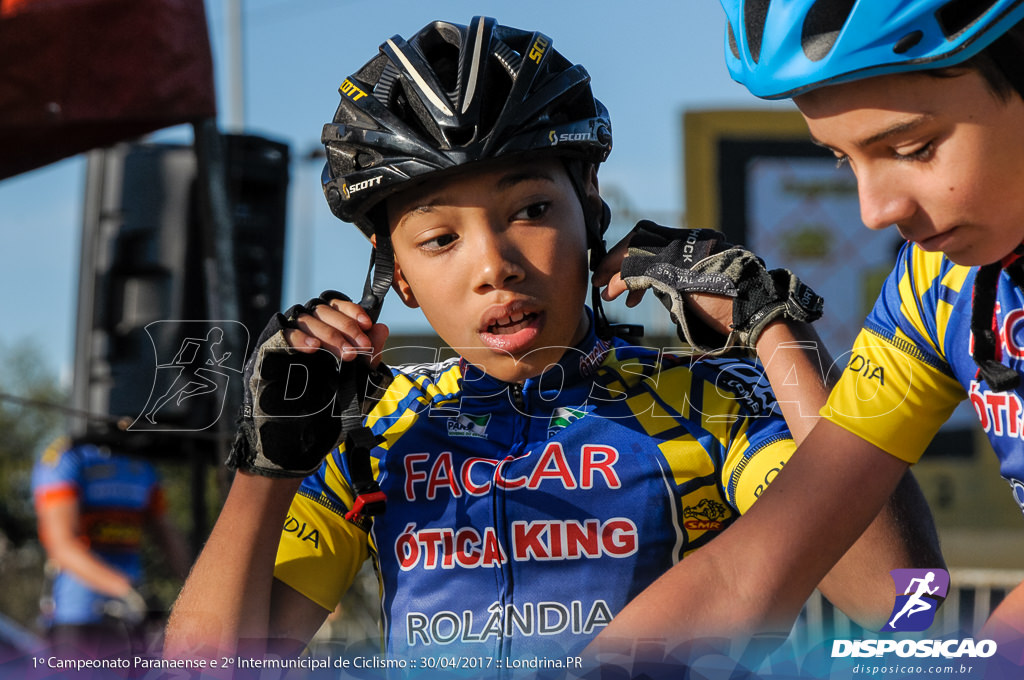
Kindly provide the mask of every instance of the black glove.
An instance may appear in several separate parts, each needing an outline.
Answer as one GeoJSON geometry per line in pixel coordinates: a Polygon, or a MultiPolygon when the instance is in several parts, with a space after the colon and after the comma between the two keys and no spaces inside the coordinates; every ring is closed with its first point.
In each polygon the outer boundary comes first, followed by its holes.
{"type": "Polygon", "coordinates": [[[707,229],[671,229],[645,220],[637,224],[621,269],[622,279],[630,290],[653,289],[656,296],[669,311],[681,340],[708,354],[719,355],[736,346],[752,349],[765,325],[780,317],[802,322],[813,321],[821,317],[823,300],[787,269],[766,270],[762,260],[749,251],[728,242],[720,232],[707,229]],[[730,333],[724,337],[707,326],[685,303],[686,294],[711,293],[733,298],[733,316],[730,333]]]}
{"type": "Polygon", "coordinates": [[[304,305],[295,305],[283,314],[275,314],[261,334],[244,370],[244,394],[239,421],[239,428],[227,461],[227,467],[270,477],[304,477],[316,470],[322,461],[346,436],[346,427],[353,428],[377,401],[390,382],[391,372],[382,364],[372,370],[364,359],[342,362],[326,350],[301,352],[289,346],[285,338],[285,330],[295,327],[296,318],[333,298],[350,299],[340,293],[328,291],[304,305]],[[354,412],[356,417],[343,418],[342,414],[354,412]]]}

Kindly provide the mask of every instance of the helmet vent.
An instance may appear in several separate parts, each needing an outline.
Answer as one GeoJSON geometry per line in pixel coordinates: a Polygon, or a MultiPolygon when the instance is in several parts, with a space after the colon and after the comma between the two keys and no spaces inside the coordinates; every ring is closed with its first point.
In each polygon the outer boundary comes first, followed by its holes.
{"type": "Polygon", "coordinates": [[[445,135],[452,148],[456,148],[468,145],[474,138],[477,128],[473,125],[469,125],[456,128],[449,128],[445,130],[445,135]]]}
{"type": "Polygon", "coordinates": [[[431,60],[430,64],[439,83],[450,97],[454,93],[458,92],[459,87],[458,82],[458,73],[459,63],[457,50],[446,44],[446,49],[431,60]]]}
{"type": "Polygon", "coordinates": [[[441,141],[442,134],[434,121],[419,99],[406,93],[404,84],[402,80],[397,80],[391,92],[391,99],[387,104],[388,108],[414,132],[423,138],[441,141]]]}
{"type": "Polygon", "coordinates": [[[476,134],[482,137],[494,131],[494,127],[498,121],[501,112],[506,105],[514,84],[513,73],[507,72],[503,60],[488,59],[485,65],[483,77],[487,85],[487,96],[482,97],[477,119],[476,134]]]}
{"type": "Polygon", "coordinates": [[[506,70],[508,74],[513,74],[518,72],[521,66],[522,60],[521,55],[506,43],[502,41],[497,41],[494,50],[494,55],[506,70]]]}
{"type": "Polygon", "coordinates": [[[357,170],[356,159],[356,153],[350,148],[329,143],[326,147],[326,151],[328,163],[334,176],[343,176],[357,170]]]}
{"type": "Polygon", "coordinates": [[[355,161],[355,167],[361,169],[369,168],[376,164],[379,155],[364,151],[357,153],[355,161]]]}
{"type": "Polygon", "coordinates": [[[735,35],[731,23],[727,23],[727,32],[728,46],[734,58],[740,59],[740,55],[735,35]]]}
{"type": "Polygon", "coordinates": [[[893,52],[897,54],[903,54],[912,48],[920,42],[924,36],[923,32],[919,30],[915,30],[897,41],[893,47],[893,52]]]}
{"type": "Polygon", "coordinates": [[[762,39],[768,11],[771,0],[747,0],[744,4],[744,20],[747,44],[751,56],[755,62],[759,61],[762,39]]]}
{"type": "Polygon", "coordinates": [[[856,0],[818,0],[808,11],[804,22],[801,43],[805,56],[812,61],[819,61],[823,59],[830,53],[836,42],[842,29],[851,13],[856,0]]]}
{"type": "Polygon", "coordinates": [[[980,2],[976,0],[951,0],[935,12],[936,20],[947,39],[953,39],[977,20],[992,7],[993,2],[980,2]]]}

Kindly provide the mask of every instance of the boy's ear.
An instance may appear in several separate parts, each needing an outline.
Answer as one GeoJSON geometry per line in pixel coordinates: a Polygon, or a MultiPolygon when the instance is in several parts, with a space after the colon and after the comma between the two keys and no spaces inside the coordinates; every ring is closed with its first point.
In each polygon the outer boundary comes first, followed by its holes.
{"type": "Polygon", "coordinates": [[[405,279],[400,266],[396,260],[394,264],[394,273],[392,286],[403,302],[408,308],[418,308],[419,304],[407,280],[405,279]]]}

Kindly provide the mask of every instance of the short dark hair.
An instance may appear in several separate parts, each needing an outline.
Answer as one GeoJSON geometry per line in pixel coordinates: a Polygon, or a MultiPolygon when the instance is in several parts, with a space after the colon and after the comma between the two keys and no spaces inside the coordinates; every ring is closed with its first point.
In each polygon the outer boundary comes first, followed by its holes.
{"type": "Polygon", "coordinates": [[[924,72],[937,77],[948,77],[962,73],[966,69],[976,70],[986,81],[993,94],[1004,101],[1009,101],[1015,93],[1024,100],[1024,20],[1016,24],[999,38],[972,58],[958,65],[924,72]]]}

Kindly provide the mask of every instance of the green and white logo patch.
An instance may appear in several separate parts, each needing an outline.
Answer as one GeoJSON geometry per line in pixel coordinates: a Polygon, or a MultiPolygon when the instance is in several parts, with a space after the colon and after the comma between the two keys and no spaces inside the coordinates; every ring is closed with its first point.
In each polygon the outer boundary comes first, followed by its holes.
{"type": "Polygon", "coordinates": [[[549,438],[559,431],[586,415],[587,411],[586,407],[559,407],[554,410],[549,421],[547,434],[549,438]]]}
{"type": "Polygon", "coordinates": [[[447,424],[448,434],[451,437],[463,437],[486,438],[486,430],[492,414],[487,414],[478,416],[464,413],[455,418],[449,419],[447,424]]]}

